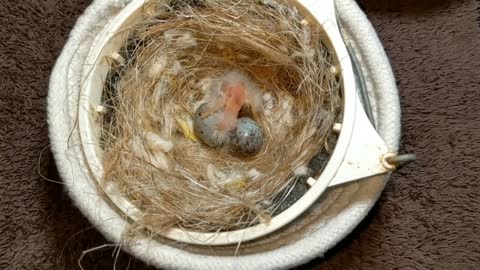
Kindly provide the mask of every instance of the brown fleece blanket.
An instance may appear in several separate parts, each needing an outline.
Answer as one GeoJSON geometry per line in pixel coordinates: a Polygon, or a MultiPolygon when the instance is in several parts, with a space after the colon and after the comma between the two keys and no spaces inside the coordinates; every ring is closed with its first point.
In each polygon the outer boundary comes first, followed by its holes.
{"type": "MultiPolygon", "coordinates": [[[[441,0],[395,1],[365,0],[360,3],[377,30],[391,60],[399,84],[403,114],[403,134],[402,147],[404,151],[418,154],[418,162],[393,175],[381,198],[366,220],[346,239],[325,256],[298,269],[480,269],[480,46],[479,3],[473,0],[441,0]]],[[[0,1],[0,264],[0,269],[78,269],[77,262],[83,251],[106,243],[105,239],[84,219],[65,194],[62,186],[42,179],[39,173],[60,181],[55,168],[53,157],[49,154],[46,119],[46,102],[49,74],[77,18],[88,5],[88,0],[0,1]]],[[[113,269],[112,247],[85,255],[83,262],[84,269],[113,269]]],[[[126,269],[130,259],[128,254],[120,253],[116,269],[126,269]]],[[[144,264],[131,258],[130,269],[149,269],[144,264]]]]}

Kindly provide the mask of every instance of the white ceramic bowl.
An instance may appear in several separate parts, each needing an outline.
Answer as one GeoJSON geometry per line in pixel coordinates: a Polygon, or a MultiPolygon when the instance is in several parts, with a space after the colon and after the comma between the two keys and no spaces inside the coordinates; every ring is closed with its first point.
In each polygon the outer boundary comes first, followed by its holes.
{"type": "MultiPolygon", "coordinates": [[[[330,0],[319,1],[315,0],[289,1],[304,12],[306,17],[320,23],[325,33],[324,41],[335,54],[337,61],[337,66],[341,73],[341,79],[344,103],[343,120],[336,147],[321,175],[318,179],[309,179],[310,188],[306,194],[285,211],[272,218],[269,224],[260,224],[240,230],[216,233],[204,233],[188,231],[178,228],[169,229],[162,236],[181,242],[202,245],[224,245],[235,244],[255,239],[275,231],[295,219],[306,210],[320,197],[327,187],[370,176],[388,172],[381,164],[382,158],[388,151],[384,143],[370,123],[361,106],[356,89],[355,77],[350,57],[340,34],[335,16],[334,2],[330,0]]],[[[102,150],[99,144],[100,131],[97,114],[101,109],[101,100],[104,82],[110,67],[105,57],[113,56],[125,42],[128,35],[128,27],[137,21],[146,0],[134,0],[123,9],[104,29],[98,36],[88,56],[84,75],[84,83],[81,90],[79,103],[78,122],[83,157],[89,168],[92,181],[99,181],[103,176],[102,159],[102,150]]],[[[140,211],[126,199],[117,192],[115,186],[109,186],[104,191],[107,196],[118,208],[122,212],[134,220],[140,211]]]]}

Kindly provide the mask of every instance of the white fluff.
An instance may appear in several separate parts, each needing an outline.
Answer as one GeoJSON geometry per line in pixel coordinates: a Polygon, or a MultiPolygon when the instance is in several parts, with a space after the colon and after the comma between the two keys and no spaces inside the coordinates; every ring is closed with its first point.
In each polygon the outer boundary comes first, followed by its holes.
{"type": "Polygon", "coordinates": [[[168,64],[168,60],[166,56],[164,55],[162,55],[155,61],[148,72],[149,79],[150,78],[155,79],[160,77],[160,76],[167,66],[168,64]]]}
{"type": "Polygon", "coordinates": [[[207,178],[215,187],[220,188],[224,187],[229,184],[235,183],[236,181],[243,180],[247,180],[244,173],[241,172],[236,170],[233,170],[226,172],[219,169],[212,164],[208,164],[207,167],[207,178]]]}
{"type": "Polygon", "coordinates": [[[197,83],[197,87],[201,89],[204,94],[208,93],[208,92],[211,87],[213,82],[212,79],[207,77],[201,80],[197,83]]]}
{"type": "Polygon", "coordinates": [[[186,48],[195,47],[197,44],[196,38],[194,37],[192,32],[184,30],[172,29],[173,30],[168,30],[164,32],[164,38],[169,42],[181,48],[186,48]]]}
{"type": "Polygon", "coordinates": [[[135,156],[144,159],[148,161],[154,166],[160,169],[165,171],[169,170],[169,162],[167,156],[164,154],[171,151],[173,147],[173,143],[169,141],[164,139],[158,135],[152,132],[145,132],[143,136],[143,140],[138,136],[133,139],[131,143],[131,149],[135,156]]]}
{"type": "Polygon", "coordinates": [[[174,146],[172,142],[167,140],[152,132],[145,132],[144,137],[148,144],[148,146],[152,152],[163,152],[167,153],[170,152],[173,147],[174,146]]]}
{"type": "Polygon", "coordinates": [[[303,165],[298,167],[293,171],[295,172],[293,172],[295,176],[308,175],[309,173],[309,168],[307,166],[303,165]]]}
{"type": "Polygon", "coordinates": [[[252,169],[251,169],[247,172],[247,176],[253,180],[255,180],[259,178],[261,174],[259,171],[254,168],[252,169]]]}
{"type": "Polygon", "coordinates": [[[267,110],[272,110],[274,106],[274,102],[273,98],[271,94],[267,92],[267,93],[264,94],[262,98],[263,100],[264,108],[267,110]]]}
{"type": "Polygon", "coordinates": [[[162,169],[160,170],[168,171],[170,166],[169,167],[169,162],[167,157],[166,156],[166,155],[161,152],[159,152],[154,155],[149,155],[151,164],[157,168],[162,169]]]}
{"type": "Polygon", "coordinates": [[[207,177],[209,181],[213,184],[213,186],[218,188],[219,186],[219,182],[221,182],[226,176],[226,174],[224,173],[213,165],[214,164],[208,164],[207,167],[207,177]]]}

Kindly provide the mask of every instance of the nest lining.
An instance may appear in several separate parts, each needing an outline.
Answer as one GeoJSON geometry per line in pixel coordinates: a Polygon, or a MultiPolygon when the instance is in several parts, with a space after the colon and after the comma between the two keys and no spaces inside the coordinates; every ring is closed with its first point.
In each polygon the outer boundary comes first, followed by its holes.
{"type": "Polygon", "coordinates": [[[204,0],[176,1],[156,1],[150,1],[143,8],[141,21],[126,29],[130,34],[120,53],[127,61],[121,65],[113,65],[104,87],[103,102],[109,109],[103,121],[102,136],[104,174],[103,185],[114,183],[120,193],[143,212],[132,227],[159,232],[174,226],[200,232],[228,231],[247,227],[259,222],[267,223],[273,215],[286,208],[285,204],[297,183],[304,180],[321,166],[311,164],[330,151],[332,146],[331,127],[342,111],[338,79],[330,71],[334,57],[322,44],[320,30],[300,15],[295,8],[269,0],[259,1],[204,0]],[[192,129],[192,117],[199,106],[204,103],[217,79],[231,71],[242,72],[260,89],[263,99],[259,115],[254,119],[263,129],[264,143],[259,153],[249,157],[236,156],[222,148],[208,147],[199,140],[192,129]]]}

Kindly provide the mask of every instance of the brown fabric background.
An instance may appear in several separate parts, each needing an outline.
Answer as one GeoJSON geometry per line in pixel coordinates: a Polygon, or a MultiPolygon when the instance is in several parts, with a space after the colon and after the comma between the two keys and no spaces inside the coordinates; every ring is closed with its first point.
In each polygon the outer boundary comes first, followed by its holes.
{"type": "MultiPolygon", "coordinates": [[[[391,60],[399,84],[403,114],[403,150],[419,155],[417,163],[395,174],[373,211],[358,228],[323,259],[318,259],[298,269],[480,269],[480,52],[479,3],[475,1],[412,1],[362,0],[361,4],[377,30],[391,60]]],[[[39,155],[48,144],[46,117],[46,102],[49,74],[77,18],[91,1],[86,0],[0,1],[0,265],[0,269],[78,269],[76,262],[83,251],[105,243],[101,235],[86,221],[64,193],[61,185],[42,180],[37,171],[39,155]]],[[[88,254],[83,261],[84,269],[113,269],[113,248],[88,254]]],[[[41,173],[58,180],[53,159],[46,149],[39,166],[41,173]]],[[[121,252],[116,269],[126,269],[130,257],[121,252]]],[[[148,269],[145,265],[132,259],[130,269],[148,269]]]]}

